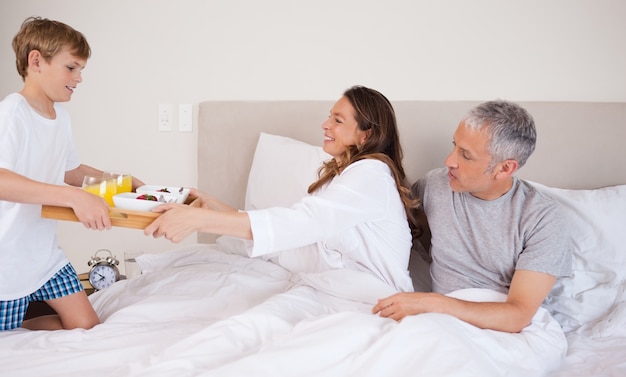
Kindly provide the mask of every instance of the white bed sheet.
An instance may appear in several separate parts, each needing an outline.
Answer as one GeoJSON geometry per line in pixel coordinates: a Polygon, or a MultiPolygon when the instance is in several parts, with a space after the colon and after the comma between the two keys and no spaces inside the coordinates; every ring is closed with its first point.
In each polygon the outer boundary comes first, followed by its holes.
{"type": "MultiPolygon", "coordinates": [[[[399,323],[370,314],[375,299],[391,294],[390,288],[366,274],[344,271],[305,275],[293,275],[271,262],[221,252],[215,245],[198,244],[183,247],[168,253],[143,255],[139,260],[145,271],[140,277],[120,283],[89,296],[103,323],[90,330],[35,332],[22,329],[0,333],[1,374],[8,376],[381,376],[538,376],[541,368],[557,364],[559,359],[545,359],[560,342],[554,321],[548,321],[545,310],[537,314],[535,322],[521,334],[513,335],[478,329],[452,317],[434,314],[410,317],[399,323]],[[555,329],[544,337],[542,327],[555,329]]],[[[612,333],[611,341],[605,341],[600,330],[595,328],[595,340],[577,333],[570,336],[571,349],[563,367],[550,376],[615,376],[624,374],[626,363],[615,350],[624,348],[624,330],[610,324],[601,330],[612,333]]],[[[461,297],[474,300],[501,299],[499,294],[490,291],[469,290],[456,293],[461,297]]]]}
{"type": "Polygon", "coordinates": [[[606,317],[591,326],[582,328],[578,331],[567,334],[568,348],[567,354],[560,367],[550,373],[548,377],[621,377],[626,376],[626,303],[620,302],[606,317]]]}

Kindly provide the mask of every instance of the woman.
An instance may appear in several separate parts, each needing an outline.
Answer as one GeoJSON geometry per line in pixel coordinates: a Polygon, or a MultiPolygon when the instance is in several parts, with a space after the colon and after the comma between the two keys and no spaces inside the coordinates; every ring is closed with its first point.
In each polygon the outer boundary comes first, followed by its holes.
{"type": "Polygon", "coordinates": [[[333,157],[320,168],[319,179],[309,187],[309,195],[289,208],[273,208],[243,212],[227,206],[213,198],[194,190],[191,195],[200,198],[200,208],[171,204],[162,205],[154,211],[165,212],[144,230],[146,235],[163,236],[174,242],[178,242],[191,233],[196,231],[235,236],[254,241],[249,255],[253,257],[280,252],[279,263],[293,271],[315,272],[336,269],[348,269],[368,272],[400,291],[413,291],[407,268],[411,246],[411,236],[407,216],[418,203],[411,195],[405,184],[405,174],[401,163],[402,155],[393,106],[380,92],[360,86],[356,86],[347,90],[331,109],[329,119],[322,124],[324,136],[323,149],[333,157]]]}

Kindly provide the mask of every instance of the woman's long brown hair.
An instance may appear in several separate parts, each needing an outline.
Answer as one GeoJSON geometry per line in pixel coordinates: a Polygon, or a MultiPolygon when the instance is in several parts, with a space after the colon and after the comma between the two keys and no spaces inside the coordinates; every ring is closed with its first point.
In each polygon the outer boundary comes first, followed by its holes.
{"type": "Polygon", "coordinates": [[[354,116],[358,124],[359,129],[368,132],[368,137],[363,145],[355,145],[349,146],[341,158],[328,160],[321,166],[318,173],[319,179],[308,187],[308,192],[313,193],[338,175],[348,166],[357,161],[368,158],[380,160],[389,166],[395,181],[398,192],[404,205],[407,216],[411,223],[415,222],[413,210],[419,206],[420,201],[414,197],[406,181],[406,177],[402,162],[403,154],[399,139],[395,112],[389,100],[378,91],[361,86],[355,86],[345,91],[343,96],[349,100],[354,110],[354,116]],[[336,160],[344,162],[340,164],[336,160]]]}

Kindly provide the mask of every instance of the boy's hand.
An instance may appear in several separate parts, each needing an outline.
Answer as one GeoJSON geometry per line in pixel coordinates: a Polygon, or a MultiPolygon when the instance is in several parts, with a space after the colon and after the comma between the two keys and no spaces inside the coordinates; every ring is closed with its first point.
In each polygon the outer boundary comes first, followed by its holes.
{"type": "Polygon", "coordinates": [[[72,208],[79,220],[86,228],[91,229],[103,230],[111,228],[111,221],[109,215],[109,205],[104,199],[98,196],[82,190],[76,190],[76,197],[72,208]]]}

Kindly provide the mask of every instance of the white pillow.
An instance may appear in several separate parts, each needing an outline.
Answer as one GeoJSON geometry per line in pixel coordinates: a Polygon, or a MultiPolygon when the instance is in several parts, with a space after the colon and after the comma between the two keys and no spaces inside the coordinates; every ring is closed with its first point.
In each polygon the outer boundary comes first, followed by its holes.
{"type": "Polygon", "coordinates": [[[318,147],[291,138],[263,133],[261,133],[258,141],[249,175],[244,210],[262,209],[277,206],[288,207],[307,195],[307,189],[317,178],[317,172],[322,163],[332,157],[318,147]]]}
{"type": "Polygon", "coordinates": [[[622,300],[626,299],[626,185],[615,186],[592,190],[572,190],[553,188],[531,182],[535,187],[558,200],[571,227],[571,234],[573,242],[573,273],[571,277],[558,279],[547,303],[555,318],[563,327],[566,332],[576,331],[584,325],[586,329],[600,323],[622,300]]]}

